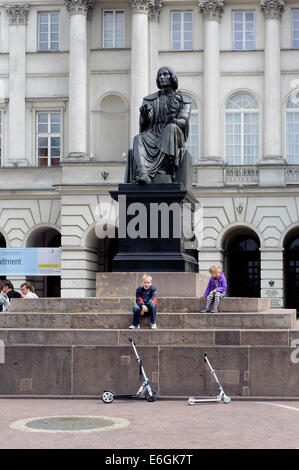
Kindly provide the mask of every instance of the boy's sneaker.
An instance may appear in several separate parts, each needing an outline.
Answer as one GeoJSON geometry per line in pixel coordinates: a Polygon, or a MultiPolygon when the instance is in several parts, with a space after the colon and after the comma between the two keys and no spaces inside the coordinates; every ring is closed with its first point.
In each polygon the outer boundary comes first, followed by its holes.
{"type": "Polygon", "coordinates": [[[213,309],[212,311],[211,309],[211,313],[218,313],[218,310],[217,309],[213,309]]]}
{"type": "Polygon", "coordinates": [[[155,324],[150,324],[151,329],[157,329],[157,325],[154,323],[155,324]]]}
{"type": "Polygon", "coordinates": [[[140,325],[136,326],[132,324],[127,328],[132,329],[136,329],[140,328],[140,325]]]}
{"type": "Polygon", "coordinates": [[[207,309],[204,309],[199,312],[201,313],[208,313],[211,311],[207,309]]]}

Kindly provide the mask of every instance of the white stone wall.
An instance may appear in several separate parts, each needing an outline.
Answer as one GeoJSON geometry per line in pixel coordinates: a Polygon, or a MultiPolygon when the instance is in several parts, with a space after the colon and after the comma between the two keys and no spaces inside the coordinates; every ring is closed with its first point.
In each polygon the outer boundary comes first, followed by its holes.
{"type": "Polygon", "coordinates": [[[26,192],[20,190],[14,199],[8,197],[1,193],[1,205],[0,222],[1,232],[5,239],[7,247],[16,248],[26,247],[28,238],[33,231],[42,227],[49,228],[53,228],[59,231],[61,226],[60,219],[60,199],[49,194],[38,194],[38,189],[35,194],[26,192]]]}
{"type": "MultiPolygon", "coordinates": [[[[195,98],[198,104],[200,125],[199,146],[199,172],[195,179],[195,194],[204,204],[204,238],[199,257],[199,272],[206,274],[210,264],[223,262],[223,240],[233,230],[242,226],[253,230],[259,236],[261,247],[261,295],[270,295],[269,280],[275,279],[276,296],[273,305],[280,306],[283,301],[283,247],[286,234],[299,225],[298,181],[289,186],[285,176],[285,105],[288,98],[299,86],[298,50],[291,50],[291,8],[299,8],[299,2],[287,2],[277,27],[280,38],[280,50],[271,58],[280,82],[273,88],[280,106],[274,116],[278,139],[278,161],[259,168],[259,182],[253,186],[243,182],[236,186],[227,185],[224,175],[224,114],[226,102],[235,92],[250,92],[259,104],[260,119],[261,161],[272,140],[271,130],[265,128],[265,117],[271,115],[272,92],[267,94],[265,51],[267,31],[265,16],[257,2],[226,2],[218,27],[218,40],[201,13],[195,0],[165,0],[158,18],[147,17],[145,13],[133,12],[128,0],[94,0],[92,14],[79,22],[86,30],[87,53],[79,56],[86,62],[86,76],[80,76],[87,88],[86,98],[80,101],[80,119],[72,112],[73,96],[80,97],[78,90],[70,76],[70,52],[75,44],[70,44],[70,14],[62,0],[31,2],[26,24],[11,25],[4,5],[0,6],[0,110],[2,114],[2,167],[0,171],[0,231],[4,236],[8,247],[24,247],[31,231],[41,227],[55,228],[62,233],[62,296],[69,297],[94,295],[95,277],[104,248],[94,235],[96,221],[95,208],[100,202],[109,200],[109,191],[123,180],[125,167],[123,154],[129,149],[138,124],[131,110],[139,108],[141,97],[156,90],[155,77],[159,66],[170,65],[177,71],[181,90],[195,98]],[[62,118],[63,165],[59,168],[36,168],[36,149],[35,128],[37,111],[60,110],[62,118]],[[237,9],[255,10],[255,50],[246,52],[232,51],[232,11],[237,9]],[[37,13],[60,11],[60,52],[37,52],[37,13]],[[125,9],[125,49],[103,50],[102,25],[103,9],[125,9]],[[193,10],[193,50],[186,52],[171,51],[171,12],[175,10],[193,10]],[[148,49],[145,40],[132,44],[132,30],[138,33],[147,35],[148,49]],[[219,61],[210,63],[205,40],[211,36],[210,48],[219,61]],[[215,79],[215,70],[219,75],[213,83],[218,93],[205,94],[210,79],[215,79]],[[79,134],[71,129],[77,129],[87,136],[84,146],[75,145],[79,134]],[[68,161],[69,152],[85,155],[85,161],[68,161]],[[147,78],[143,81],[135,74],[142,68],[147,78]],[[137,61],[136,50],[147,49],[137,61]],[[215,115],[207,113],[208,106],[212,106],[215,115]],[[241,203],[243,208],[240,215],[236,209],[241,203]],[[206,157],[216,157],[212,163],[206,157]],[[95,160],[88,160],[91,152],[95,160]]],[[[5,5],[17,2],[8,0],[5,5]]]]}
{"type": "Polygon", "coordinates": [[[274,192],[270,190],[264,191],[262,195],[258,190],[243,190],[238,194],[232,192],[229,196],[220,190],[216,196],[198,191],[197,196],[203,204],[203,215],[204,219],[203,238],[199,258],[199,272],[206,275],[210,266],[218,263],[223,264],[224,260],[223,253],[228,238],[239,229],[248,228],[256,234],[260,242],[261,262],[261,297],[274,296],[273,307],[283,306],[284,295],[283,290],[283,260],[284,246],[286,235],[294,228],[299,228],[299,200],[292,190],[281,189],[274,192]],[[271,280],[275,280],[275,287],[271,288],[269,284],[271,280]],[[237,209],[241,207],[241,214],[237,209]]]}

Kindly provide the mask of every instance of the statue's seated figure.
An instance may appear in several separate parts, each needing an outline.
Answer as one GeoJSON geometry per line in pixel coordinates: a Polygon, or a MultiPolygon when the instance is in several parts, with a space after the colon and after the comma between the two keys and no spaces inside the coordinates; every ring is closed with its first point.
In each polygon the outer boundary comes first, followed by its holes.
{"type": "Polygon", "coordinates": [[[174,70],[170,67],[163,66],[158,71],[156,81],[159,91],[150,95],[145,97],[140,108],[140,133],[134,137],[133,145],[133,149],[129,151],[127,168],[125,182],[130,183],[159,183],[161,182],[170,183],[175,180],[175,174],[181,165],[185,152],[185,144],[188,138],[191,109],[191,100],[183,96],[178,90],[178,79],[174,70]]]}

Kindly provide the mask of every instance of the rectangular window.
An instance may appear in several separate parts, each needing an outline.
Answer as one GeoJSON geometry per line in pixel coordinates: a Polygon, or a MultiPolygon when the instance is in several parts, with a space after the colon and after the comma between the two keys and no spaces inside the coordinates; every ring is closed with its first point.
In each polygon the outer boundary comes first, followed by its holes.
{"type": "Polygon", "coordinates": [[[233,14],[233,50],[255,50],[255,13],[247,11],[234,11],[233,14]]]}
{"type": "Polygon", "coordinates": [[[178,51],[191,50],[193,49],[193,13],[189,11],[187,12],[181,11],[183,12],[172,12],[171,19],[171,38],[172,50],[178,51]]]}
{"type": "Polygon", "coordinates": [[[125,12],[122,10],[105,10],[103,17],[103,48],[125,48],[125,12]]]}
{"type": "Polygon", "coordinates": [[[258,113],[234,113],[226,112],[226,158],[229,165],[253,165],[257,163],[259,156],[259,117],[258,113]]]}
{"type": "Polygon", "coordinates": [[[293,10],[292,13],[292,48],[295,49],[299,49],[299,10],[293,10]]]}
{"type": "Polygon", "coordinates": [[[299,160],[299,112],[286,112],[286,146],[287,162],[290,164],[298,164],[299,160]]]}
{"type": "Polygon", "coordinates": [[[38,51],[59,51],[59,45],[59,13],[38,13],[38,51]]]}
{"type": "Polygon", "coordinates": [[[49,113],[43,112],[39,112],[37,115],[37,149],[38,165],[43,167],[48,166],[58,166],[60,161],[61,153],[61,117],[60,112],[53,112],[49,113]]]}
{"type": "Polygon", "coordinates": [[[241,148],[242,150],[241,141],[241,114],[237,113],[226,113],[226,156],[227,160],[230,165],[241,165],[241,148]]]}

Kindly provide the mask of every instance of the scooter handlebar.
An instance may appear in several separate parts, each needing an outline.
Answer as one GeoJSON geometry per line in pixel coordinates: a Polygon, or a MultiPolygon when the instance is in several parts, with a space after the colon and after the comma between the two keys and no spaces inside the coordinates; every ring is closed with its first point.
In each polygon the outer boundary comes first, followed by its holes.
{"type": "Polygon", "coordinates": [[[128,338],[129,342],[130,342],[135,345],[135,343],[130,337],[128,338]]]}
{"type": "Polygon", "coordinates": [[[207,360],[207,353],[204,353],[204,362],[208,361],[207,360]]]}

